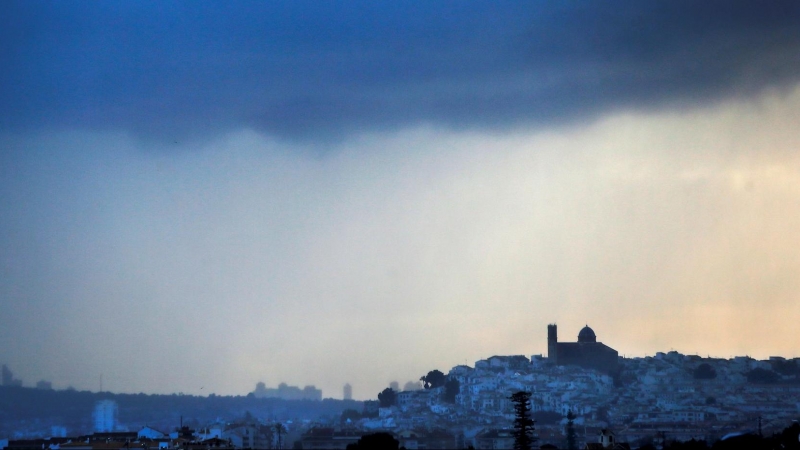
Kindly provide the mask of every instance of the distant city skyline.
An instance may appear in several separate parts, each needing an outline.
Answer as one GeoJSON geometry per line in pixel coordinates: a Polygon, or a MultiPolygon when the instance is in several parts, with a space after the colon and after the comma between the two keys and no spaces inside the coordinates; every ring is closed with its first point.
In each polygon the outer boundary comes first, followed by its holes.
{"type": "MultiPolygon", "coordinates": [[[[286,382],[279,382],[275,388],[267,387],[264,382],[258,382],[254,391],[246,394],[254,394],[259,398],[280,398],[286,400],[321,400],[325,398],[340,399],[335,395],[326,395],[314,385],[307,385],[302,388],[290,385],[286,382]]],[[[733,355],[729,357],[721,357],[717,355],[700,355],[696,353],[683,353],[670,349],[647,355],[620,355],[623,359],[662,358],[666,355],[671,356],[675,354],[693,358],[710,358],[722,360],[728,360],[749,359],[756,362],[765,362],[772,363],[776,360],[791,360],[796,358],[772,355],[768,358],[754,358],[749,355],[733,355]]],[[[532,354],[530,359],[525,355],[502,355],[498,354],[477,360],[471,363],[457,364],[442,370],[445,374],[464,366],[477,368],[488,360],[494,358],[506,359],[511,358],[523,357],[534,365],[540,364],[533,361],[548,361],[556,356],[549,354],[554,350],[551,346],[546,354],[532,354]]],[[[34,385],[15,377],[13,372],[4,363],[3,372],[2,386],[24,387],[48,390],[54,389],[50,381],[40,380],[34,385]]],[[[415,391],[423,389],[421,381],[407,381],[401,388],[399,382],[395,381],[389,382],[383,389],[387,387],[399,392],[404,391],[415,391]]],[[[603,367],[595,367],[590,357],[589,365],[585,365],[577,361],[554,359],[553,365],[571,365],[585,369],[597,370],[600,375],[604,373],[603,367]]],[[[377,397],[377,391],[375,396],[356,399],[352,397],[352,386],[349,382],[343,386],[341,399],[358,401],[373,400],[377,397]]],[[[101,402],[93,415],[98,416],[98,410],[108,411],[107,404],[101,402]]],[[[582,335],[588,327],[588,323],[579,333],[578,342],[584,339],[582,335]]],[[[83,389],[90,392],[103,392],[102,386],[100,390],[83,389]]],[[[246,393],[231,393],[226,395],[243,396],[246,393]]],[[[65,388],[56,387],[56,389],[75,389],[73,385],[65,388]]],[[[112,393],[126,393],[123,391],[115,391],[112,393]]],[[[155,393],[158,394],[173,394],[178,392],[173,393],[155,393]]],[[[100,416],[107,417],[106,412],[100,416]]],[[[548,327],[548,335],[550,330],[551,323],[548,327]]],[[[204,396],[202,392],[196,395],[204,396]]]]}
{"type": "Polygon", "coordinates": [[[800,212],[800,5],[793,2],[714,2],[529,3],[512,1],[363,3],[283,2],[70,2],[15,0],[0,3],[0,361],[29,386],[42,379],[57,389],[102,390],[128,392],[246,395],[258,383],[312,386],[337,399],[350,382],[354,399],[369,399],[396,380],[402,386],[430,372],[498,355],[547,354],[546,325],[577,331],[588,324],[621,356],[643,356],[671,350],[704,356],[800,357],[800,212]]]}

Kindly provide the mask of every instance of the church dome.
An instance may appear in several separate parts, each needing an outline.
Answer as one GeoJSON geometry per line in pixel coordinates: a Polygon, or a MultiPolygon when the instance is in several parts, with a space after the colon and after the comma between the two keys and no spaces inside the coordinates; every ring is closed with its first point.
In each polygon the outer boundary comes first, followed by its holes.
{"type": "Polygon", "coordinates": [[[579,332],[578,338],[578,342],[592,342],[592,343],[596,342],[596,336],[593,330],[587,325],[579,332]]]}

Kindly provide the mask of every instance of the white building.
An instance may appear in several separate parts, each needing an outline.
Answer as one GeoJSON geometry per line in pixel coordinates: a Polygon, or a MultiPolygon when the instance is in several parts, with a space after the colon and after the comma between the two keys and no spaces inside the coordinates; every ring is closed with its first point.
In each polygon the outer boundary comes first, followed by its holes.
{"type": "Polygon", "coordinates": [[[145,438],[150,439],[160,439],[166,437],[166,434],[153,428],[148,426],[144,426],[138,431],[137,435],[139,439],[145,438]]]}

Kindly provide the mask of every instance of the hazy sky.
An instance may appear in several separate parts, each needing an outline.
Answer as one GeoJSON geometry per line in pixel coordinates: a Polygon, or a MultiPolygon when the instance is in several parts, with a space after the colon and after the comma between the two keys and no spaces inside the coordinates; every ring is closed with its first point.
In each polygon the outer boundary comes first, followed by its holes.
{"type": "Polygon", "coordinates": [[[615,2],[145,2],[25,2],[0,3],[0,359],[29,385],[46,378],[57,388],[99,389],[123,392],[246,394],[258,381],[319,386],[326,397],[341,398],[344,383],[352,383],[355,398],[374,398],[389,382],[414,380],[428,372],[495,355],[546,353],[546,324],[556,322],[561,340],[572,341],[587,322],[603,342],[631,357],[673,350],[703,355],[800,356],[800,3],[715,1],[615,2]]]}

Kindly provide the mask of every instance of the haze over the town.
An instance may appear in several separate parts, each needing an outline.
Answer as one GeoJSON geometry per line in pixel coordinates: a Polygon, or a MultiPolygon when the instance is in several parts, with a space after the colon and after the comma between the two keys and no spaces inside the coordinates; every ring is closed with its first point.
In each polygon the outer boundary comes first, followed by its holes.
{"type": "Polygon", "coordinates": [[[373,398],[390,382],[415,380],[432,369],[444,370],[493,355],[546,353],[546,324],[556,322],[563,340],[571,340],[586,323],[623,356],[674,350],[706,356],[800,356],[800,38],[800,4],[793,2],[410,2],[76,2],[6,1],[0,8],[0,360],[29,385],[46,378],[57,388],[99,389],[122,392],[247,394],[259,382],[318,386],[326,397],[340,398],[346,382],[357,399],[373,398]]]}

